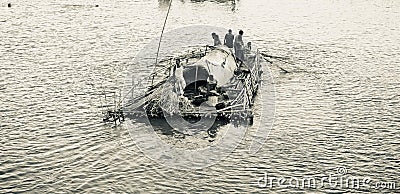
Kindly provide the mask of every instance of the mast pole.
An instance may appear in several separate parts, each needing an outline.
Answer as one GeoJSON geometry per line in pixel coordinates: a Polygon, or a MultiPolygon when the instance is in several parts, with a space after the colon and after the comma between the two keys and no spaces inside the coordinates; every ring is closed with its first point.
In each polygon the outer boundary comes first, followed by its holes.
{"type": "Polygon", "coordinates": [[[162,39],[166,24],[169,14],[172,3],[172,0],[170,0],[170,3],[168,8],[167,15],[166,15],[164,23],[160,37],[157,51],[155,65],[154,64],[153,74],[152,78],[151,85],[153,85],[155,75],[154,72],[155,72],[158,61],[158,59],[161,43],[162,39]]]}

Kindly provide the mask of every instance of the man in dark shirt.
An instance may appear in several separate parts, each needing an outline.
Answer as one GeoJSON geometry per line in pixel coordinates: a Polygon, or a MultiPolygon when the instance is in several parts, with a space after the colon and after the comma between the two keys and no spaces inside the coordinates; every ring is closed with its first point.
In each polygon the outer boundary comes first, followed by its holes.
{"type": "Polygon", "coordinates": [[[221,44],[221,42],[218,35],[215,33],[213,33],[211,34],[214,41],[214,46],[222,45],[221,44]]]}
{"type": "Polygon", "coordinates": [[[224,41],[224,45],[225,45],[229,48],[233,48],[234,36],[232,33],[232,31],[233,30],[229,29],[227,34],[225,36],[224,41]]]}

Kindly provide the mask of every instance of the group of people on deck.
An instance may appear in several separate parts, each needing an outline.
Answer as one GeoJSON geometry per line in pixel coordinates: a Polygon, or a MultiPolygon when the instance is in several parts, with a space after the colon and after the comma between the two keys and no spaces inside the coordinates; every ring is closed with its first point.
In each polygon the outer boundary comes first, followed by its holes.
{"type": "MultiPolygon", "coordinates": [[[[237,60],[244,61],[245,61],[245,52],[246,48],[243,41],[242,36],[243,38],[243,31],[239,29],[239,34],[235,36],[232,34],[232,30],[230,29],[229,29],[227,34],[225,35],[223,44],[230,49],[234,49],[234,53],[237,60]]],[[[180,59],[176,59],[176,64],[175,65],[171,70],[171,74],[175,78],[174,81],[175,85],[174,86],[175,93],[179,95],[179,96],[183,96],[184,92],[184,90],[186,87],[186,83],[185,79],[183,75],[184,70],[182,65],[180,59]]],[[[222,45],[218,35],[215,33],[211,33],[212,37],[214,41],[214,46],[217,46],[222,45]]],[[[216,81],[213,76],[214,75],[209,75],[207,82],[216,85],[216,81]]],[[[247,45],[247,49],[251,51],[251,44],[250,41],[247,45]]],[[[212,90],[212,88],[208,86],[207,90],[212,90]]]]}
{"type": "MultiPolygon", "coordinates": [[[[224,41],[224,45],[225,45],[229,48],[234,48],[234,50],[236,58],[242,61],[246,60],[245,59],[244,54],[245,50],[245,46],[242,38],[243,36],[243,31],[241,30],[239,30],[239,34],[235,36],[232,34],[232,30],[230,28],[225,36],[224,41]]],[[[215,33],[213,33],[211,34],[214,41],[214,46],[222,45],[221,40],[220,42],[219,36],[215,33]]]]}

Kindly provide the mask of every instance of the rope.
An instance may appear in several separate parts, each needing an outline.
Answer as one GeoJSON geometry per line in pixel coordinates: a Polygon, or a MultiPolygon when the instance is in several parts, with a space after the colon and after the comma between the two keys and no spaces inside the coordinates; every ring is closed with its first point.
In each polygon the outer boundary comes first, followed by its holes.
{"type": "MultiPolygon", "coordinates": [[[[162,39],[166,24],[169,14],[172,3],[172,0],[170,0],[170,2],[166,17],[164,23],[160,37],[158,47],[156,56],[156,60],[153,71],[154,72],[156,68],[158,62],[158,58],[161,44],[162,39]]],[[[152,83],[153,86],[154,76],[156,75],[153,75],[152,80],[151,84],[152,83]]]]}
{"type": "MultiPolygon", "coordinates": [[[[170,0],[170,2],[166,17],[164,22],[162,30],[159,41],[156,57],[156,59],[152,74],[151,75],[140,80],[137,85],[138,85],[143,81],[148,78],[152,77],[151,85],[153,85],[155,75],[157,74],[156,69],[156,67],[158,63],[158,59],[161,43],[162,39],[166,24],[168,16],[169,16],[170,9],[172,4],[172,0],[170,0]]],[[[133,89],[136,87],[134,86],[133,86],[122,99],[121,102],[129,95],[129,93],[133,92],[133,89]]],[[[164,68],[159,71],[166,69],[164,68]]]]}

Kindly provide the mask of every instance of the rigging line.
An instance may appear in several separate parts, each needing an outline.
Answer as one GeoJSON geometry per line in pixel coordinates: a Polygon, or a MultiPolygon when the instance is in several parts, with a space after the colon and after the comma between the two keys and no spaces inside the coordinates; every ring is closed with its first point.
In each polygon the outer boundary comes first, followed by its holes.
{"type": "MultiPolygon", "coordinates": [[[[172,0],[170,0],[170,2],[166,17],[164,22],[162,30],[159,41],[156,57],[156,61],[154,66],[152,74],[148,77],[147,78],[150,78],[152,75],[151,85],[153,85],[155,74],[156,76],[156,66],[158,62],[158,58],[161,44],[162,39],[166,24],[168,16],[169,16],[170,9],[172,4],[172,0]]],[[[129,95],[129,93],[133,92],[133,91],[135,87],[136,86],[132,86],[132,87],[122,99],[121,102],[129,95]]],[[[138,82],[140,83],[146,79],[146,78],[143,78],[143,79],[138,82]]]]}
{"type": "MultiPolygon", "coordinates": [[[[156,60],[153,71],[154,72],[156,68],[158,62],[158,58],[161,44],[162,39],[166,24],[169,14],[172,3],[172,0],[170,0],[169,8],[168,9],[164,23],[160,37],[158,47],[156,56],[156,60]]],[[[153,75],[151,83],[153,86],[154,76],[156,75],[153,75]]]]}

